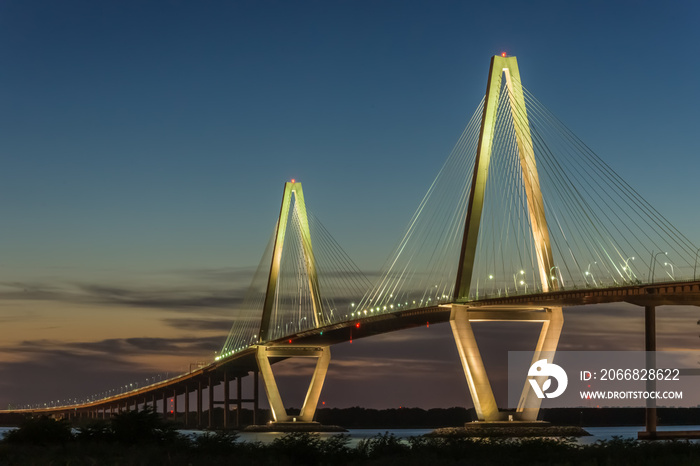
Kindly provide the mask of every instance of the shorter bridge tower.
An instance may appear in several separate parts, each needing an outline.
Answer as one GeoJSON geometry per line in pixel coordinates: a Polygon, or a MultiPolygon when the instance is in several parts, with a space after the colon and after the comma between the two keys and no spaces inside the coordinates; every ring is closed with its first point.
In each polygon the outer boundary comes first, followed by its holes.
{"type": "Polygon", "coordinates": [[[303,264],[308,280],[315,328],[326,324],[321,297],[306,208],[301,183],[293,180],[285,184],[280,214],[277,226],[271,264],[259,333],[259,342],[256,346],[256,358],[272,413],[274,422],[312,422],[330,361],[330,348],[326,346],[301,346],[292,344],[291,339],[283,343],[270,341],[270,324],[277,296],[281,263],[290,211],[295,208],[298,220],[302,246],[303,264]],[[284,406],[271,366],[271,360],[289,359],[294,357],[317,358],[315,369],[299,416],[289,416],[284,406]]]}

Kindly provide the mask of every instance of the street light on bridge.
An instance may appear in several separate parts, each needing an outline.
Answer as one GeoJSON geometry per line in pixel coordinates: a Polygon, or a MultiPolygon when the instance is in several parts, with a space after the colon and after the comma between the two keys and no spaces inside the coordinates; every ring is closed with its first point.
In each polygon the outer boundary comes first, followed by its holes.
{"type": "Polygon", "coordinates": [[[624,265],[622,268],[629,280],[632,280],[632,276],[634,275],[630,266],[629,265],[629,261],[631,260],[635,260],[635,256],[631,256],[624,260],[624,265]]]}
{"type": "MultiPolygon", "coordinates": [[[[555,265],[551,267],[549,271],[551,285],[553,289],[554,287],[554,282],[558,280],[557,275],[557,271],[555,270],[556,268],[559,272],[559,276],[561,277],[561,271],[559,267],[555,265]]],[[[559,280],[559,286],[556,288],[563,288],[563,280],[559,280]]]]}
{"type": "MultiPolygon", "coordinates": [[[[649,282],[653,284],[654,282],[654,274],[655,270],[656,258],[660,255],[666,255],[669,253],[667,252],[660,252],[654,255],[653,256],[652,263],[650,269],[650,277],[649,282]]],[[[653,255],[653,250],[652,253],[653,255]]]]}
{"type": "Polygon", "coordinates": [[[664,266],[670,266],[671,270],[671,272],[669,275],[668,272],[666,272],[670,277],[673,280],[675,280],[674,274],[674,270],[673,265],[669,262],[664,262],[664,266]]]}
{"type": "MultiPolygon", "coordinates": [[[[599,286],[598,285],[592,272],[590,272],[590,269],[591,265],[589,262],[589,264],[586,271],[584,273],[584,277],[586,281],[587,286],[588,285],[588,281],[586,277],[590,276],[592,280],[594,288],[595,287],[599,286]]],[[[597,264],[597,261],[596,261],[592,264],[597,264]]]]}

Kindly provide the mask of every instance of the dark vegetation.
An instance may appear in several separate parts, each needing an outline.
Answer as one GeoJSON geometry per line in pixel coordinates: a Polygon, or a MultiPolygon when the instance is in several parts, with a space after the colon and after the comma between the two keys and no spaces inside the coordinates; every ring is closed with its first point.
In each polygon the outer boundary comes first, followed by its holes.
{"type": "Polygon", "coordinates": [[[349,436],[338,435],[323,439],[314,434],[288,434],[268,444],[253,442],[240,442],[236,433],[229,431],[209,433],[196,437],[186,437],[152,411],[122,413],[110,421],[94,421],[73,431],[67,422],[45,418],[26,419],[19,429],[9,432],[0,443],[0,465],[184,465],[242,464],[254,466],[317,465],[401,465],[405,466],[437,464],[441,466],[462,465],[519,465],[526,464],[549,465],[654,465],[661,464],[688,465],[700,463],[700,444],[684,442],[642,442],[620,439],[583,446],[569,440],[540,439],[532,440],[497,439],[447,439],[416,437],[404,441],[390,434],[379,435],[350,446],[349,436]]]}

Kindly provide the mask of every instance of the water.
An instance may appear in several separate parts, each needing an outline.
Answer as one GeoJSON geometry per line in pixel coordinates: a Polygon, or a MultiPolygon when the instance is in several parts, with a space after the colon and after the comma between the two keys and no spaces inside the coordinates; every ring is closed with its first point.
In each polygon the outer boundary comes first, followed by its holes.
{"type": "MultiPolygon", "coordinates": [[[[615,437],[620,437],[626,439],[637,439],[637,432],[645,430],[643,426],[625,426],[621,427],[584,427],[592,436],[578,438],[578,443],[583,444],[590,444],[594,443],[598,440],[609,440],[615,437]]],[[[430,432],[434,429],[351,429],[346,434],[350,436],[350,446],[356,445],[360,440],[373,437],[377,435],[388,433],[392,434],[400,438],[408,438],[414,436],[420,436],[430,432]]],[[[240,435],[240,441],[269,443],[284,434],[273,433],[243,432],[240,435]]],[[[688,426],[659,426],[658,431],[689,430],[700,430],[700,425],[692,425],[688,426]]],[[[4,433],[14,429],[7,427],[0,427],[0,436],[4,436],[4,433]]],[[[338,433],[321,433],[320,436],[323,440],[338,433]]],[[[196,435],[203,432],[188,430],[189,431],[180,431],[185,434],[196,435]]]]}
{"type": "MultiPolygon", "coordinates": [[[[592,435],[588,437],[582,437],[578,439],[578,443],[583,444],[591,444],[598,440],[609,440],[616,436],[626,439],[636,439],[638,432],[646,430],[644,426],[625,426],[621,427],[583,427],[592,435]]],[[[700,430],[700,425],[678,425],[674,426],[658,426],[656,431],[696,431],[700,430]]]]}

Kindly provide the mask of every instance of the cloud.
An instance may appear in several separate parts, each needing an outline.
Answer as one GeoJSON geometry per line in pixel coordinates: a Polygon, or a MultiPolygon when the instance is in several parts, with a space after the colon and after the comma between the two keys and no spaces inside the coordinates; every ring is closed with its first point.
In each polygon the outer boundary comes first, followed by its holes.
{"type": "Polygon", "coordinates": [[[98,354],[85,354],[59,349],[40,351],[35,347],[33,357],[21,362],[0,362],[0,408],[4,408],[9,403],[33,403],[72,398],[79,398],[122,385],[126,382],[138,380],[152,375],[152,370],[145,367],[140,367],[119,357],[104,353],[98,354]]]}
{"type": "Polygon", "coordinates": [[[220,283],[243,285],[247,286],[253,278],[256,268],[254,267],[221,267],[218,268],[178,269],[165,272],[172,274],[195,280],[211,283],[215,282],[220,283]]]}
{"type": "Polygon", "coordinates": [[[60,301],[65,299],[66,295],[66,291],[56,286],[41,283],[25,282],[5,282],[0,284],[4,290],[0,291],[0,299],[7,300],[55,300],[60,301]]]}
{"type": "Polygon", "coordinates": [[[243,320],[247,322],[247,319],[240,317],[233,317],[225,319],[206,319],[184,318],[171,318],[162,320],[163,323],[170,327],[183,330],[194,331],[216,331],[229,330],[235,322],[243,320]]]}
{"type": "Polygon", "coordinates": [[[219,349],[227,337],[223,333],[216,336],[184,338],[131,338],[111,339],[89,342],[67,342],[51,340],[43,340],[23,341],[18,345],[11,347],[0,347],[0,352],[31,354],[35,357],[39,357],[43,360],[45,356],[59,352],[76,356],[91,354],[101,354],[112,360],[123,360],[132,355],[154,354],[175,355],[183,355],[209,353],[219,349]]]}
{"type": "Polygon", "coordinates": [[[107,286],[100,284],[78,284],[61,287],[34,283],[30,284],[13,282],[1,284],[7,289],[0,292],[0,300],[34,300],[89,304],[103,304],[174,311],[190,311],[197,308],[222,309],[233,309],[242,302],[242,297],[245,293],[245,289],[233,288],[223,290],[195,288],[185,289],[181,286],[166,288],[141,289],[124,287],[107,286]]]}
{"type": "Polygon", "coordinates": [[[215,336],[184,338],[139,338],[107,339],[90,342],[66,342],[51,340],[24,341],[12,347],[0,347],[0,352],[12,354],[13,360],[0,361],[0,409],[10,403],[36,402],[86,396],[117,387],[129,382],[144,382],[146,377],[154,376],[153,364],[166,361],[171,365],[159,369],[163,371],[185,372],[187,362],[210,355],[220,348],[226,338],[224,334],[215,336]],[[173,371],[176,366],[181,369],[173,371]]]}
{"type": "Polygon", "coordinates": [[[231,308],[242,302],[241,295],[241,290],[220,290],[184,291],[180,288],[156,290],[138,290],[123,288],[109,287],[98,285],[85,284],[79,286],[88,300],[103,304],[113,304],[134,307],[143,307],[172,310],[182,310],[194,308],[231,308]]]}

